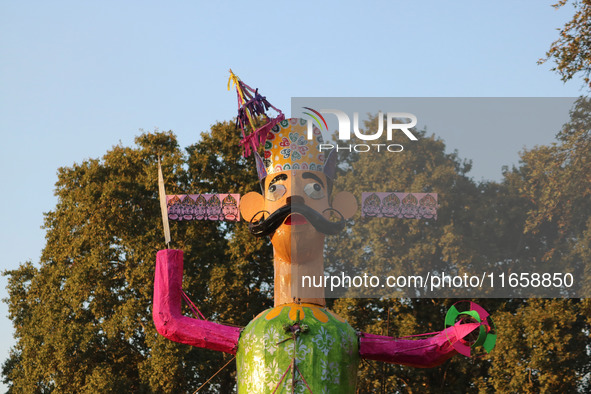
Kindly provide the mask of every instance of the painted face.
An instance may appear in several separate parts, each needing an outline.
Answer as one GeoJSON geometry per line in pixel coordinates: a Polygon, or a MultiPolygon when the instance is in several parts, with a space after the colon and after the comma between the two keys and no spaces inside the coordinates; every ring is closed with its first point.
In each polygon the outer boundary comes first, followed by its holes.
{"type": "Polygon", "coordinates": [[[430,219],[436,217],[437,213],[437,203],[435,198],[430,195],[425,195],[419,202],[419,213],[422,218],[430,219]]]}
{"type": "Polygon", "coordinates": [[[372,194],[366,198],[365,201],[364,205],[363,212],[365,215],[370,217],[377,216],[380,210],[380,206],[381,202],[379,196],[375,194],[372,194]]]}
{"type": "Polygon", "coordinates": [[[230,220],[232,221],[237,219],[238,215],[238,210],[236,201],[230,194],[224,198],[222,202],[222,213],[225,220],[230,220]]]}
{"type": "Polygon", "coordinates": [[[249,229],[253,235],[261,237],[270,235],[275,251],[275,257],[279,255],[290,259],[292,248],[300,251],[299,258],[311,251],[322,253],[323,248],[324,236],[338,233],[345,227],[345,220],[353,216],[357,210],[357,204],[353,194],[346,192],[341,192],[332,197],[332,208],[329,202],[329,180],[322,172],[301,170],[289,170],[270,174],[265,178],[263,195],[255,192],[248,193],[241,200],[240,208],[243,216],[249,223],[249,229]]]}
{"type": "Polygon", "coordinates": [[[238,213],[238,209],[235,205],[231,206],[232,205],[227,205],[222,208],[222,212],[225,219],[226,220],[236,220],[238,213]]]}
{"type": "Polygon", "coordinates": [[[181,203],[182,217],[186,220],[192,220],[193,218],[193,208],[195,203],[189,195],[185,196],[181,203]]]}
{"type": "MultiPolygon", "coordinates": [[[[285,171],[271,175],[266,179],[264,196],[265,200],[265,210],[271,213],[288,204],[302,204],[310,208],[319,213],[323,212],[329,208],[328,199],[328,181],[323,173],[314,171],[308,171],[294,170],[292,171],[285,171]]],[[[287,225],[302,225],[309,222],[302,214],[292,213],[283,223],[287,225]]]]}
{"type": "Polygon", "coordinates": [[[395,217],[399,215],[400,209],[400,201],[398,197],[393,193],[385,197],[382,202],[381,211],[384,216],[389,217],[395,217]]]}
{"type": "Polygon", "coordinates": [[[335,224],[328,220],[329,210],[327,179],[321,172],[296,170],[291,170],[269,175],[265,181],[264,198],[264,210],[271,214],[264,223],[269,225],[268,230],[272,231],[271,240],[276,253],[286,259],[292,260],[296,253],[303,258],[312,254],[321,253],[324,242],[324,233],[335,224]]]}
{"type": "Polygon", "coordinates": [[[216,195],[212,195],[209,199],[207,203],[207,213],[208,219],[213,220],[218,220],[221,212],[221,203],[218,196],[216,195]]]}
{"type": "Polygon", "coordinates": [[[206,211],[207,202],[204,196],[200,194],[196,200],[196,204],[194,210],[194,214],[196,219],[201,220],[205,218],[207,212],[206,211]]]}
{"type": "Polygon", "coordinates": [[[414,195],[410,194],[407,195],[407,196],[403,198],[402,203],[401,211],[402,215],[406,218],[413,218],[417,216],[418,208],[418,203],[417,199],[414,195]]]}
{"type": "Polygon", "coordinates": [[[174,220],[178,220],[180,216],[181,211],[180,206],[180,201],[179,197],[175,195],[169,202],[168,200],[168,213],[169,219],[174,220]]]}

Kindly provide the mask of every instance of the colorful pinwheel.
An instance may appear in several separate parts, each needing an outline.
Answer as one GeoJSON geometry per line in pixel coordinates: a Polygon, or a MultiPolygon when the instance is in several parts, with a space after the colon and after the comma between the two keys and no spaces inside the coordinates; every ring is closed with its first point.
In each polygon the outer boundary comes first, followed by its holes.
{"type": "Polygon", "coordinates": [[[494,348],[497,336],[495,326],[488,312],[478,304],[470,301],[459,301],[452,305],[448,311],[445,318],[445,328],[457,327],[463,324],[478,323],[478,329],[474,331],[460,340],[452,343],[453,347],[461,354],[470,357],[476,348],[481,347],[488,353],[494,348]]]}

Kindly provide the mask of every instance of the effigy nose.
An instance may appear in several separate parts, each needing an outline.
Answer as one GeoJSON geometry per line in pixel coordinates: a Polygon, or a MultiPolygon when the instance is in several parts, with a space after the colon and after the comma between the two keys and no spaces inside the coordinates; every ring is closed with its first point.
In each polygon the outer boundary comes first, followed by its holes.
{"type": "Polygon", "coordinates": [[[294,195],[292,196],[287,197],[286,202],[287,205],[296,204],[304,204],[305,202],[304,198],[302,196],[294,195]]]}

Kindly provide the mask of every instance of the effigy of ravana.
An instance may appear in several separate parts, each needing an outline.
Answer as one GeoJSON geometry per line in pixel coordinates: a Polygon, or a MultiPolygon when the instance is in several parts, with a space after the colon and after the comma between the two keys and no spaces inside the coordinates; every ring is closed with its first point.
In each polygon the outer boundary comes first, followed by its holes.
{"type": "MultiPolygon", "coordinates": [[[[471,332],[482,328],[478,315],[467,324],[456,324],[453,320],[447,329],[423,339],[401,339],[358,332],[341,317],[327,308],[323,288],[302,288],[295,279],[305,275],[320,276],[324,274],[323,249],[326,236],[337,233],[344,228],[346,220],[357,212],[356,198],[347,192],[330,195],[336,171],[336,155],[330,153],[326,155],[317,148],[323,141],[320,131],[314,126],[314,140],[307,140],[307,120],[295,118],[287,119],[279,116],[268,123],[263,135],[243,135],[244,141],[254,153],[262,194],[253,191],[240,199],[240,210],[243,218],[249,223],[251,233],[258,237],[270,236],[274,255],[274,307],[262,312],[243,329],[183,315],[181,311],[183,267],[183,251],[168,249],[158,251],[154,287],[153,318],[158,332],[172,341],[236,355],[238,393],[355,393],[359,363],[362,358],[422,368],[436,367],[456,354],[458,347],[471,332]],[[264,151],[262,157],[256,151],[257,141],[264,142],[264,151]],[[329,220],[330,215],[336,213],[338,220],[329,220]]],[[[244,107],[256,96],[244,97],[244,107]]],[[[236,78],[234,83],[243,83],[236,78]]]]}

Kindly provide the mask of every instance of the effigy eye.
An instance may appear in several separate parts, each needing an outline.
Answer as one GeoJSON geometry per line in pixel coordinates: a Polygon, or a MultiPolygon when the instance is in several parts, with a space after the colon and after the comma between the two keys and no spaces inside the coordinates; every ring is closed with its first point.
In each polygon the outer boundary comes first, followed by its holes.
{"type": "Polygon", "coordinates": [[[320,199],[324,197],[324,193],[323,189],[321,185],[315,182],[312,182],[307,184],[304,188],[304,192],[310,197],[314,199],[320,199]]]}
{"type": "Polygon", "coordinates": [[[278,184],[274,184],[269,186],[268,191],[266,195],[266,198],[270,201],[276,201],[282,197],[286,192],[286,188],[284,185],[278,184]]]}

